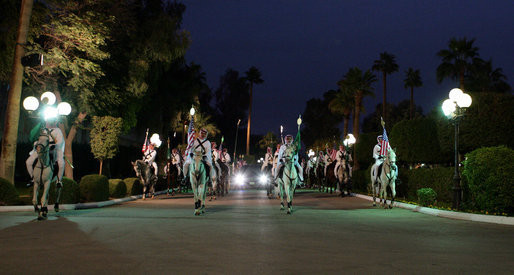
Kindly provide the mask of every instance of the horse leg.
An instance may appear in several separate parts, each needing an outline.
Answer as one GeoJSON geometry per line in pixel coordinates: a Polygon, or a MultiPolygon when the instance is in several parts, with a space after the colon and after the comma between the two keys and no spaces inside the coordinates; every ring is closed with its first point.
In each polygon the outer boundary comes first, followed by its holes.
{"type": "Polygon", "coordinates": [[[33,197],[32,204],[33,202],[35,212],[39,215],[40,211],[39,207],[38,206],[38,197],[39,185],[40,185],[38,181],[36,181],[38,180],[34,181],[33,190],[33,197]]]}
{"type": "Polygon", "coordinates": [[[55,212],[59,212],[59,206],[62,190],[62,183],[57,183],[56,181],[56,200],[54,206],[54,208],[55,212]]]}
{"type": "Polygon", "coordinates": [[[280,179],[278,179],[279,190],[279,194],[281,202],[281,206],[280,210],[284,210],[285,209],[284,202],[284,195],[285,191],[284,188],[284,184],[282,180],[280,179]]]}
{"type": "Polygon", "coordinates": [[[395,184],[394,180],[396,179],[393,179],[393,182],[390,184],[392,196],[391,202],[389,206],[390,209],[394,208],[393,207],[393,205],[396,193],[395,188],[395,184]]]}

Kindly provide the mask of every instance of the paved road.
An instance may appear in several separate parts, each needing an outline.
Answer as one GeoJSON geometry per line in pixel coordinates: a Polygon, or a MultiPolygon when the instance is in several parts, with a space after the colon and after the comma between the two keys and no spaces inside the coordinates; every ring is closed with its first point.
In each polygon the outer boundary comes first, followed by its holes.
{"type": "Polygon", "coordinates": [[[315,192],[299,192],[295,199],[295,210],[291,216],[279,210],[279,200],[268,200],[264,191],[234,191],[229,196],[207,204],[207,213],[198,217],[193,215],[193,201],[191,196],[181,195],[171,197],[159,196],[152,200],[139,200],[105,208],[63,211],[57,216],[52,211],[47,221],[36,221],[34,213],[22,212],[0,213],[0,274],[209,274],[339,274],[343,273],[430,274],[514,274],[514,227],[510,226],[453,220],[426,215],[397,208],[390,210],[371,207],[369,201],[357,198],[341,198],[315,192]]]}

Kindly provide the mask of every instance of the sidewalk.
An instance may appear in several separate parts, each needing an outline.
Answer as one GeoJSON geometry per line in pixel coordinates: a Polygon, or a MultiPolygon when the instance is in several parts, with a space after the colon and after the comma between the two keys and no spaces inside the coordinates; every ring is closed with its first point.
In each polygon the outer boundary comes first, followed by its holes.
{"type": "MultiPolygon", "coordinates": [[[[415,212],[446,218],[470,221],[491,223],[509,225],[514,225],[514,217],[498,216],[478,214],[467,213],[452,211],[442,210],[425,207],[399,202],[394,202],[393,206],[411,210],[415,212]]],[[[357,194],[353,194],[357,197],[371,201],[373,201],[373,197],[365,195],[357,194]]],[[[387,204],[391,202],[390,200],[387,200],[387,204]]],[[[377,199],[377,206],[378,204],[378,197],[377,199]]]]}

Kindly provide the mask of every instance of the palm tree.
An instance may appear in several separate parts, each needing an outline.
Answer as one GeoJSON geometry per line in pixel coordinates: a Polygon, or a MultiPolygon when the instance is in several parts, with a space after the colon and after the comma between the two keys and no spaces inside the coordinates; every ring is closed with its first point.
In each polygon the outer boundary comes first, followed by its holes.
{"type": "Polygon", "coordinates": [[[470,73],[468,81],[466,81],[466,89],[470,91],[479,92],[487,92],[506,93],[510,93],[511,89],[510,85],[506,81],[507,77],[503,74],[503,70],[500,68],[493,69],[492,60],[486,61],[478,58],[474,60],[472,68],[470,69],[470,73]]]}
{"type": "Polygon", "coordinates": [[[386,119],[386,98],[387,94],[386,89],[386,79],[387,75],[398,71],[399,67],[395,60],[395,56],[386,52],[382,52],[384,53],[380,53],[380,59],[374,61],[374,65],[372,66],[372,70],[382,72],[383,78],[383,95],[382,116],[385,121],[386,119]]]}
{"type": "Polygon", "coordinates": [[[423,84],[420,76],[420,72],[419,70],[415,70],[411,67],[406,71],[405,72],[404,87],[406,88],[410,88],[410,119],[414,118],[413,117],[413,110],[414,102],[413,93],[414,87],[419,87],[423,84]]]}
{"type": "Polygon", "coordinates": [[[354,100],[353,95],[343,84],[343,79],[338,82],[339,90],[334,98],[330,102],[328,107],[330,111],[334,114],[339,114],[343,116],[343,125],[344,123],[343,138],[348,134],[348,130],[349,126],[350,116],[354,108],[354,100]]]}
{"type": "Polygon", "coordinates": [[[448,44],[449,49],[440,50],[437,54],[438,57],[442,58],[442,63],[438,66],[436,72],[437,76],[437,80],[440,84],[445,78],[450,78],[455,80],[459,80],[460,89],[464,89],[464,81],[466,75],[472,67],[474,59],[478,58],[478,52],[479,48],[473,46],[475,39],[468,40],[465,38],[458,40],[455,38],[451,38],[448,44]]]}
{"type": "MultiPolygon", "coordinates": [[[[360,113],[363,108],[362,104],[364,96],[369,96],[374,95],[372,86],[371,88],[372,83],[377,80],[375,75],[369,70],[363,72],[362,70],[357,67],[353,67],[345,75],[343,80],[339,81],[339,85],[345,90],[352,94],[354,99],[354,114],[353,131],[353,135],[358,139],[359,133],[360,113]]],[[[354,169],[358,171],[359,167],[357,157],[354,149],[354,169]]]]}
{"type": "Polygon", "coordinates": [[[264,82],[264,81],[261,77],[261,72],[254,66],[252,66],[246,73],[245,71],[246,77],[246,82],[247,80],[250,84],[250,95],[249,108],[248,115],[247,134],[246,151],[246,155],[249,155],[250,129],[251,123],[251,121],[252,103],[253,99],[253,84],[260,84],[264,82]]]}

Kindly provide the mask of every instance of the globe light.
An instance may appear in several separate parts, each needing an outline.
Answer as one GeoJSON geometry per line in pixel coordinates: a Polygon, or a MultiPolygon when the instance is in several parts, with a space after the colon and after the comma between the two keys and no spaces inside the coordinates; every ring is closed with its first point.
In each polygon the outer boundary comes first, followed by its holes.
{"type": "Polygon", "coordinates": [[[41,101],[45,104],[49,105],[53,105],[56,101],[56,99],[55,94],[49,91],[47,91],[41,95],[41,101]]]}
{"type": "Polygon", "coordinates": [[[351,134],[351,133],[347,135],[348,142],[350,145],[355,144],[356,140],[356,139],[353,134],[351,134]]]}
{"type": "Polygon", "coordinates": [[[315,155],[314,151],[311,149],[310,149],[308,153],[308,156],[311,157],[315,155]]]}
{"type": "Polygon", "coordinates": [[[451,99],[447,99],[443,102],[442,106],[443,114],[444,112],[445,116],[449,116],[451,114],[456,110],[456,106],[455,102],[451,99]]]}
{"type": "Polygon", "coordinates": [[[302,123],[301,114],[297,120],[297,124],[299,127],[302,123]]]}
{"type": "Polygon", "coordinates": [[[193,116],[194,116],[195,112],[195,110],[193,106],[190,110],[190,115],[193,116]]]}
{"type": "Polygon", "coordinates": [[[35,111],[39,106],[39,102],[37,98],[32,96],[28,96],[30,97],[25,98],[23,102],[23,107],[28,111],[35,111]]]}
{"type": "Polygon", "coordinates": [[[453,88],[449,93],[449,99],[450,99],[455,102],[457,102],[459,98],[460,98],[463,93],[463,91],[462,90],[458,88],[453,88]]]}
{"type": "Polygon", "coordinates": [[[458,98],[457,103],[457,104],[459,107],[466,108],[470,106],[472,102],[472,99],[469,94],[464,93],[458,98]]]}
{"type": "Polygon", "coordinates": [[[70,114],[72,109],[70,104],[66,102],[62,102],[57,105],[58,114],[61,115],[65,115],[65,116],[70,114]]]}
{"type": "Polygon", "coordinates": [[[157,148],[161,146],[162,142],[160,139],[159,135],[156,133],[155,133],[151,136],[150,141],[150,143],[156,144],[155,145],[157,148]]]}
{"type": "Polygon", "coordinates": [[[51,106],[47,106],[44,110],[43,112],[43,116],[44,120],[50,120],[56,118],[58,116],[58,112],[57,108],[51,106]]]}

